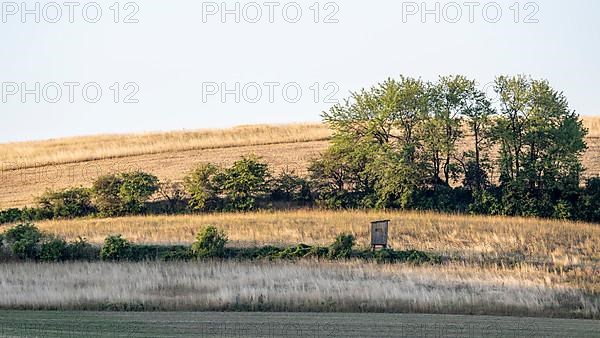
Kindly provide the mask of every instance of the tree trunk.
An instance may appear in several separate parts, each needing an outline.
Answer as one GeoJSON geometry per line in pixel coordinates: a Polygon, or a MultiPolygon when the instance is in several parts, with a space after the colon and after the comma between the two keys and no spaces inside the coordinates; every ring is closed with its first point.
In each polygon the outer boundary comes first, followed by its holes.
{"type": "Polygon", "coordinates": [[[444,168],[444,172],[445,182],[449,187],[449,183],[450,165],[450,156],[449,151],[446,157],[444,168]]]}
{"type": "Polygon", "coordinates": [[[480,177],[482,172],[481,168],[480,159],[479,138],[479,128],[476,124],[473,129],[474,133],[475,143],[475,155],[476,171],[477,173],[475,181],[476,188],[480,190],[482,187],[481,177],[480,177]]]}

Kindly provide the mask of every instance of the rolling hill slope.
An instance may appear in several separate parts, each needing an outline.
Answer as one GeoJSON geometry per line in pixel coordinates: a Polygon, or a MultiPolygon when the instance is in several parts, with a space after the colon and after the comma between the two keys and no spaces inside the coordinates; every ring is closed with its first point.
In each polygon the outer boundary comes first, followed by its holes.
{"type": "MultiPolygon", "coordinates": [[[[268,125],[244,126],[228,129],[118,135],[90,136],[27,142],[0,144],[0,209],[30,205],[38,195],[47,189],[58,189],[74,186],[88,186],[96,177],[107,173],[139,169],[153,173],[163,180],[179,180],[198,163],[211,162],[226,166],[246,154],[256,154],[270,164],[274,170],[291,169],[300,174],[306,173],[307,164],[327,147],[331,133],[324,124],[295,124],[291,125],[268,125]]],[[[588,117],[583,120],[590,133],[586,139],[589,148],[582,160],[588,170],[585,175],[600,175],[600,117],[588,117]]]]}

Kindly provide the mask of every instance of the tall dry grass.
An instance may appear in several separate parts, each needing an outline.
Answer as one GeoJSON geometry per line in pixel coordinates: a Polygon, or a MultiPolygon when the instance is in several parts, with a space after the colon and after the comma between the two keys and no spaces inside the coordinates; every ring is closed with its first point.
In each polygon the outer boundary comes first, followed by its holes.
{"type": "Polygon", "coordinates": [[[460,266],[423,266],[366,264],[362,262],[328,263],[315,261],[291,263],[279,262],[244,263],[215,261],[187,263],[130,263],[0,264],[0,308],[81,310],[86,309],[201,310],[331,311],[345,311],[360,312],[368,311],[540,316],[598,318],[600,313],[600,299],[563,284],[560,277],[532,267],[483,269],[460,266]]]}
{"type": "Polygon", "coordinates": [[[463,262],[473,267],[528,264],[556,272],[573,287],[600,294],[600,226],[594,224],[521,218],[455,215],[431,213],[404,212],[321,211],[299,210],[282,212],[235,213],[172,216],[128,217],[123,218],[62,220],[41,222],[37,225],[43,230],[70,239],[82,236],[99,245],[109,234],[123,234],[125,238],[138,243],[173,243],[190,244],[199,230],[206,225],[214,225],[225,230],[229,237],[231,246],[294,245],[299,243],[329,245],[339,233],[350,232],[356,236],[359,247],[368,248],[369,238],[369,222],[378,219],[391,219],[390,246],[397,250],[414,249],[438,254],[453,262],[463,262]]]}
{"type": "Polygon", "coordinates": [[[169,216],[142,216],[102,219],[53,220],[37,223],[41,229],[69,239],[84,236],[94,243],[101,243],[107,235],[118,233],[137,243],[191,243],[199,229],[205,225],[214,225],[226,231],[233,246],[278,245],[291,245],[299,243],[326,245],[332,242],[337,234],[344,232],[353,233],[357,238],[359,246],[368,247],[370,221],[381,219],[390,219],[390,245],[397,249],[416,249],[465,258],[525,257],[532,262],[550,262],[562,265],[574,265],[600,261],[600,225],[565,221],[510,217],[455,215],[426,212],[401,212],[296,210],[285,211],[242,213],[223,213],[169,216]]]}
{"type": "Polygon", "coordinates": [[[311,124],[265,125],[252,125],[223,129],[184,131],[153,133],[86,136],[48,140],[0,144],[0,156],[4,170],[97,160],[149,154],[194,150],[223,148],[253,145],[261,145],[302,142],[328,139],[331,133],[326,126],[316,123],[311,124]]]}

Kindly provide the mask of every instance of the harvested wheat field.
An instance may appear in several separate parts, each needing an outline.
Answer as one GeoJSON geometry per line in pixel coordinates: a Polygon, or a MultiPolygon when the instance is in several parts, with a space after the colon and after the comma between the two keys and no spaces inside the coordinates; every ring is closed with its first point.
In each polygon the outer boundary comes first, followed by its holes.
{"type": "MultiPolygon", "coordinates": [[[[229,165],[242,156],[252,154],[262,157],[276,172],[285,169],[295,170],[299,174],[306,174],[308,163],[327,148],[332,133],[324,124],[314,124],[244,126],[230,129],[120,135],[106,135],[4,144],[0,144],[0,209],[31,205],[37,197],[47,189],[61,189],[73,186],[88,186],[99,176],[104,174],[137,169],[153,173],[163,180],[179,181],[191,169],[199,163],[212,162],[221,165],[229,165]]],[[[585,117],[583,122],[590,132],[586,140],[589,148],[583,157],[583,164],[587,169],[586,176],[600,175],[600,121],[599,117],[585,117]]]]}
{"type": "Polygon", "coordinates": [[[57,164],[94,161],[103,159],[120,158],[141,155],[207,149],[220,149],[253,145],[265,145],[287,143],[294,143],[328,139],[331,133],[324,124],[312,124],[266,125],[252,125],[223,129],[133,134],[87,136],[48,140],[0,144],[0,153],[5,163],[5,169],[29,168],[57,164]]]}

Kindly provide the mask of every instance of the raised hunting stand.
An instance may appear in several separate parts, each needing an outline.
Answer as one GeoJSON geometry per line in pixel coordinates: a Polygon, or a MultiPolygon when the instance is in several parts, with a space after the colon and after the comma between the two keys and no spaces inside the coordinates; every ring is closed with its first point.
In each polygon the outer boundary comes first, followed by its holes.
{"type": "Polygon", "coordinates": [[[388,239],[388,230],[389,220],[380,220],[371,222],[371,245],[373,252],[378,247],[382,249],[387,248],[388,244],[387,245],[388,239]]]}

